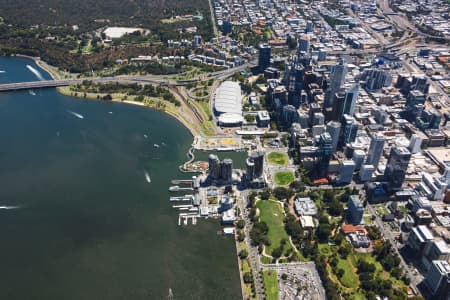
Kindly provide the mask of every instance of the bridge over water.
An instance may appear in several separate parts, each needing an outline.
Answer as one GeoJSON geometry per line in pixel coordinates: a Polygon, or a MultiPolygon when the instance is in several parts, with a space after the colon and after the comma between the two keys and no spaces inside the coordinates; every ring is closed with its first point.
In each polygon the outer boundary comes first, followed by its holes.
{"type": "MultiPolygon", "coordinates": [[[[148,75],[146,76],[128,76],[106,77],[84,78],[61,79],[57,80],[49,80],[26,82],[0,84],[0,92],[6,92],[22,90],[27,90],[45,88],[52,88],[81,84],[87,80],[96,83],[127,83],[156,84],[166,86],[180,86],[187,85],[202,79],[180,80],[182,81],[168,79],[157,75],[148,75]]],[[[240,71],[248,67],[252,67],[253,65],[247,62],[246,64],[233,68],[209,73],[203,80],[216,79],[223,79],[232,75],[236,72],[240,71]]]]}
{"type": "Polygon", "coordinates": [[[51,88],[67,86],[81,84],[86,80],[90,81],[94,83],[137,83],[147,83],[165,85],[182,85],[187,83],[170,82],[166,80],[150,78],[148,77],[103,77],[101,78],[68,79],[54,80],[49,80],[26,82],[12,83],[4,84],[0,84],[0,92],[4,92],[13,91],[46,88],[51,88]]]}

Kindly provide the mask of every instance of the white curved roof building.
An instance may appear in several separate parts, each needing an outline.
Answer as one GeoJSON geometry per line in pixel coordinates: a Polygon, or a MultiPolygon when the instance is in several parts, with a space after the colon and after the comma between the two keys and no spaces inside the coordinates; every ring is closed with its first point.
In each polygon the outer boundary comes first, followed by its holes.
{"type": "Polygon", "coordinates": [[[241,114],[229,113],[223,113],[225,114],[221,114],[218,118],[218,122],[220,126],[240,126],[243,122],[243,118],[241,114]]]}
{"type": "Polygon", "coordinates": [[[238,82],[228,81],[224,81],[221,85],[216,92],[214,105],[214,109],[217,114],[222,114],[226,113],[235,114],[242,114],[242,99],[241,90],[240,86],[238,82]]]}

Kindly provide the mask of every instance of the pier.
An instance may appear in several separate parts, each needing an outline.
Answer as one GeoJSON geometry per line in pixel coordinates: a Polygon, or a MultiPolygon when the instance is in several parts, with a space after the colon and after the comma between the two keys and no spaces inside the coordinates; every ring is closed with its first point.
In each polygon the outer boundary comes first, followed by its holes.
{"type": "Polygon", "coordinates": [[[183,196],[171,196],[169,199],[169,201],[174,202],[189,201],[193,201],[194,197],[194,195],[185,195],[183,196]]]}
{"type": "Polygon", "coordinates": [[[195,190],[191,187],[181,187],[177,185],[169,187],[169,191],[173,192],[182,191],[191,191],[195,190]]]}
{"type": "Polygon", "coordinates": [[[197,214],[192,214],[184,213],[180,213],[179,216],[178,221],[178,225],[181,226],[182,222],[184,226],[188,225],[188,221],[190,218],[192,225],[197,225],[197,218],[200,216],[197,214]]]}
{"type": "Polygon", "coordinates": [[[172,180],[171,183],[175,185],[180,185],[178,184],[185,185],[192,185],[193,183],[194,182],[190,179],[188,180],[172,180]]]}

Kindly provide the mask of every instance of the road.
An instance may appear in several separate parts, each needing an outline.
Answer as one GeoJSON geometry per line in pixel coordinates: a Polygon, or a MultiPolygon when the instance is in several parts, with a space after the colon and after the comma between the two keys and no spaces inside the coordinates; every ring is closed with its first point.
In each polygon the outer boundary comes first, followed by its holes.
{"type": "Polygon", "coordinates": [[[382,13],[391,23],[391,24],[400,29],[405,31],[409,31],[417,34],[423,37],[436,38],[445,39],[443,40],[449,41],[450,39],[446,37],[442,36],[435,36],[419,30],[404,16],[400,14],[394,12],[389,5],[389,0],[379,0],[378,3],[380,9],[382,13]]]}
{"type": "Polygon", "coordinates": [[[210,9],[211,17],[211,21],[213,29],[214,35],[216,37],[220,36],[219,35],[216,24],[215,15],[214,15],[215,13],[214,8],[212,4],[213,0],[208,0],[209,7],[210,9]]]}
{"type": "Polygon", "coordinates": [[[260,274],[261,266],[259,258],[259,253],[257,247],[253,247],[251,244],[250,235],[250,231],[253,223],[249,217],[249,212],[247,208],[248,196],[247,191],[241,191],[240,194],[240,201],[238,201],[239,208],[241,212],[242,217],[245,222],[244,232],[245,234],[245,243],[249,251],[248,257],[252,271],[255,285],[256,298],[261,300],[265,299],[264,286],[263,288],[262,278],[260,274]]]}
{"type": "MultiPolygon", "coordinates": [[[[201,78],[197,78],[187,81],[179,81],[171,79],[166,76],[154,75],[138,76],[130,75],[128,76],[102,77],[93,77],[72,79],[50,80],[37,81],[0,84],[0,92],[35,89],[40,88],[50,88],[74,85],[80,84],[86,80],[96,83],[109,83],[113,82],[126,83],[130,83],[155,84],[167,86],[180,86],[187,85],[193,82],[201,80],[201,78]]],[[[250,62],[240,66],[220,71],[210,73],[207,79],[224,79],[250,66],[251,66],[250,62]]]]}

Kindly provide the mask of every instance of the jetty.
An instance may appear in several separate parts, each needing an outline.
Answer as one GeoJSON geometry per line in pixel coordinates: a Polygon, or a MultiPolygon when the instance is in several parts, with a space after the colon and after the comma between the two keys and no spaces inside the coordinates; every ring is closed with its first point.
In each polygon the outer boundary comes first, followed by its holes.
{"type": "Polygon", "coordinates": [[[186,213],[180,213],[179,216],[178,220],[178,224],[180,227],[183,222],[183,225],[188,225],[188,220],[191,220],[192,225],[196,225],[197,223],[197,219],[199,216],[198,214],[186,213]]]}
{"type": "Polygon", "coordinates": [[[191,201],[193,201],[194,197],[194,195],[185,195],[183,196],[171,196],[169,199],[169,201],[174,202],[191,201]]]}
{"type": "Polygon", "coordinates": [[[191,187],[181,187],[177,185],[169,187],[169,191],[173,192],[182,191],[191,191],[195,190],[191,187]]]}

